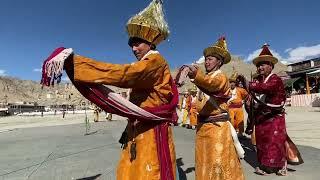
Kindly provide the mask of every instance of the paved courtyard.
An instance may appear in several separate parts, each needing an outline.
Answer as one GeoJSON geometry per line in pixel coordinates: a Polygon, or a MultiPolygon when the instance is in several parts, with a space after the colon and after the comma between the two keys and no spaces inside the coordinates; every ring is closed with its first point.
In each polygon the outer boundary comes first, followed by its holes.
{"type": "MultiPolygon", "coordinates": [[[[119,159],[120,147],[118,140],[126,124],[122,117],[114,117],[115,121],[110,122],[104,121],[96,123],[92,123],[89,131],[89,135],[85,135],[86,129],[84,122],[84,114],[67,114],[65,118],[59,116],[33,117],[10,117],[0,118],[0,180],[70,180],[74,179],[85,180],[111,180],[115,179],[115,168],[119,159]]],[[[256,175],[253,173],[256,162],[255,154],[252,150],[249,140],[241,141],[246,151],[246,157],[242,162],[245,172],[246,179],[251,180],[269,179],[290,180],[294,179],[301,180],[316,180],[320,179],[320,172],[318,168],[320,160],[320,123],[319,118],[320,113],[319,109],[313,108],[287,108],[287,127],[289,135],[298,146],[305,163],[299,166],[290,166],[290,170],[288,177],[280,177],[273,175],[264,177],[256,175]]],[[[194,141],[195,131],[186,129],[179,127],[174,127],[177,163],[179,167],[180,179],[194,179],[194,141]]],[[[92,121],[92,114],[90,113],[88,118],[92,121]]]]}

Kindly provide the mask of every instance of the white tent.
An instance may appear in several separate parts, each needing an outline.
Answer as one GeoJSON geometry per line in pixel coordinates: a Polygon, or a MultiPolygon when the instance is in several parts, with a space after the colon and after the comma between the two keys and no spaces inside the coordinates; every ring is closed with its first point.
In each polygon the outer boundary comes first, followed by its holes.
{"type": "Polygon", "coordinates": [[[319,76],[320,74],[320,69],[317,69],[317,70],[307,73],[305,73],[309,76],[319,76]]]}

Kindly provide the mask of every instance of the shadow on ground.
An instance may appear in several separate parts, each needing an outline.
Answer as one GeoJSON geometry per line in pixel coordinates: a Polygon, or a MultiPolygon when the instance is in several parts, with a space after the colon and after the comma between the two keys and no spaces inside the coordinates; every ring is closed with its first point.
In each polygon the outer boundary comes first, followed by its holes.
{"type": "Polygon", "coordinates": [[[92,176],[78,179],[76,180],[96,180],[99,176],[100,178],[101,174],[99,174],[92,176]]]}
{"type": "Polygon", "coordinates": [[[187,180],[187,178],[186,174],[191,173],[193,171],[195,171],[195,167],[190,167],[185,170],[185,171],[180,167],[184,165],[183,160],[182,162],[182,158],[178,158],[177,160],[176,158],[177,167],[179,176],[179,180],[187,180]]]}
{"type": "Polygon", "coordinates": [[[244,139],[240,139],[241,144],[245,152],[245,156],[244,159],[250,166],[254,168],[258,166],[258,162],[257,157],[254,146],[252,145],[251,140],[252,139],[246,138],[242,138],[244,139]]]}

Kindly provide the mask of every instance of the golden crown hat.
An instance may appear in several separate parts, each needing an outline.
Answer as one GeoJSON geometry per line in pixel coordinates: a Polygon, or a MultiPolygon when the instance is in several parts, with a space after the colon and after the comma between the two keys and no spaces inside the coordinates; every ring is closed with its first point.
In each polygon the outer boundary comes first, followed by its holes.
{"type": "Polygon", "coordinates": [[[165,20],[163,10],[163,5],[162,0],[152,0],[152,2],[143,10],[129,19],[126,26],[128,34],[130,38],[137,37],[135,38],[140,38],[149,42],[155,45],[157,45],[162,41],[166,39],[169,35],[169,30],[167,22],[165,20]]]}
{"type": "Polygon", "coordinates": [[[196,85],[192,85],[194,86],[188,90],[191,92],[197,92],[198,90],[196,85]]]}
{"type": "Polygon", "coordinates": [[[235,70],[231,75],[229,79],[230,82],[236,82],[238,77],[238,74],[235,70]]]}
{"type": "Polygon", "coordinates": [[[226,38],[223,36],[218,39],[218,40],[215,44],[205,49],[203,53],[204,55],[204,57],[211,56],[218,56],[222,58],[225,65],[231,61],[231,56],[227,48],[226,38]]]}
{"type": "Polygon", "coordinates": [[[271,62],[274,66],[278,61],[278,59],[272,55],[271,51],[269,50],[269,46],[266,42],[262,47],[262,50],[258,57],[257,57],[253,59],[253,64],[256,65],[260,62],[271,62]]]}
{"type": "Polygon", "coordinates": [[[189,93],[188,89],[185,88],[181,93],[182,95],[189,94],[189,93]]]}
{"type": "Polygon", "coordinates": [[[189,91],[187,90],[184,91],[180,94],[187,95],[189,94],[189,91]]]}

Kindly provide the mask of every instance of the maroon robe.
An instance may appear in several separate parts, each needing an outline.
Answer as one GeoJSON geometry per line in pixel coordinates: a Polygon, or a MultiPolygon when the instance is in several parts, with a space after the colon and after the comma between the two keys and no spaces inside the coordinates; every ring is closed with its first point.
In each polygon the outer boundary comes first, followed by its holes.
{"type": "Polygon", "coordinates": [[[261,79],[257,82],[250,82],[249,87],[250,91],[265,96],[260,100],[264,103],[258,102],[257,112],[258,112],[255,116],[255,130],[258,160],[260,164],[268,167],[277,168],[281,168],[285,166],[287,159],[290,164],[292,162],[297,164],[301,164],[303,162],[300,156],[300,154],[296,147],[290,139],[287,134],[285,122],[285,114],[283,108],[280,106],[284,104],[286,98],[285,89],[282,81],[280,77],[275,74],[271,74],[265,80],[261,79]],[[289,152],[293,152],[294,156],[292,158],[292,153],[289,152]]]}

